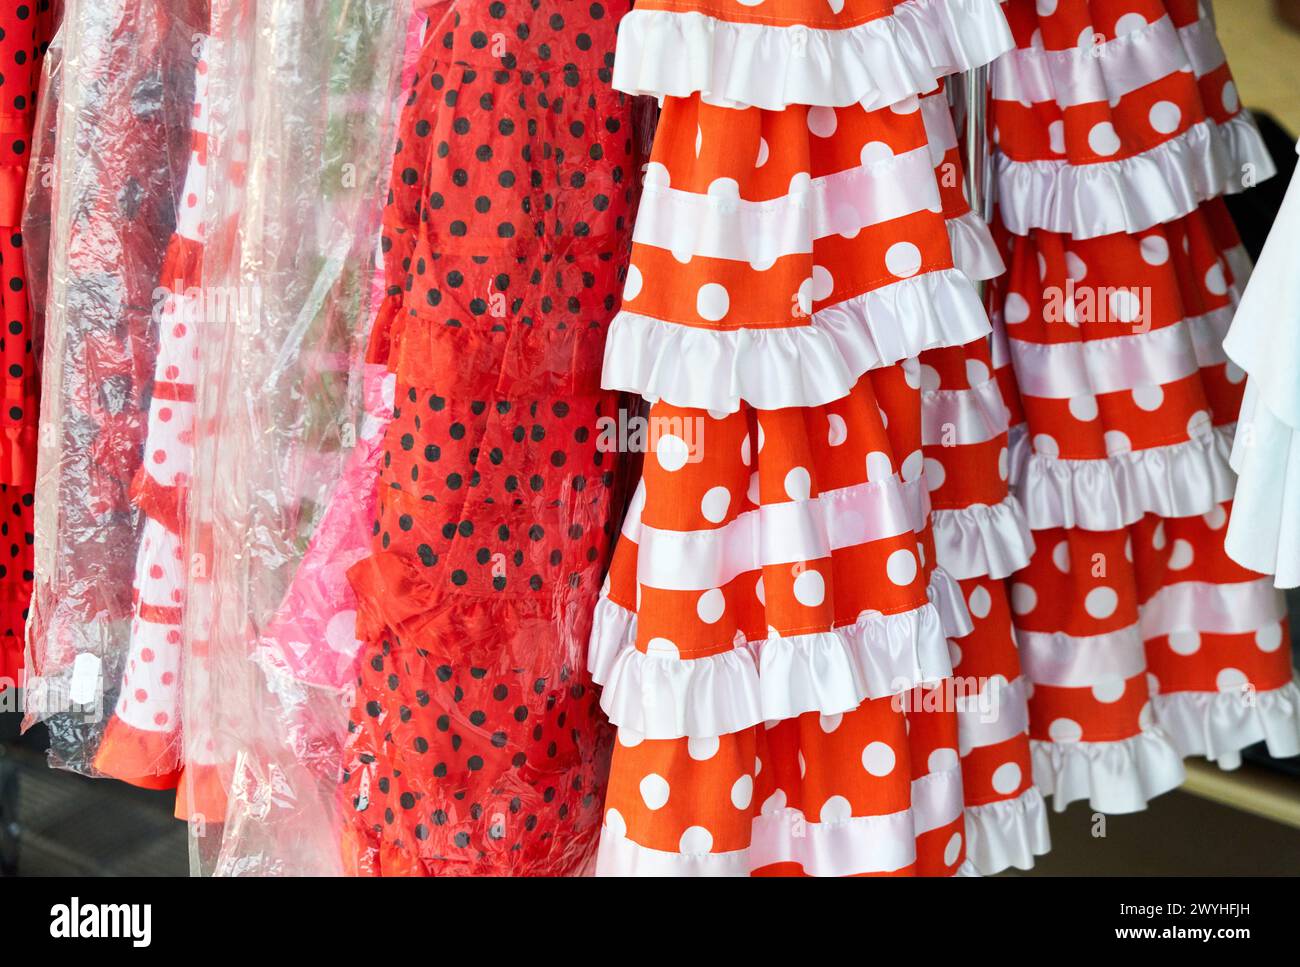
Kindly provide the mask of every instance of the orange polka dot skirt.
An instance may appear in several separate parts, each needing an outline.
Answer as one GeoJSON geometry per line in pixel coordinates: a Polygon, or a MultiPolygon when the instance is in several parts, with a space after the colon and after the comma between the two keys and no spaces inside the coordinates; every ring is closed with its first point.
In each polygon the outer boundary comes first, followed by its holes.
{"type": "Polygon", "coordinates": [[[605,711],[617,729],[597,871],[612,875],[953,875],[1029,865],[1048,846],[1042,797],[1033,783],[1027,700],[1002,581],[1031,560],[1030,531],[1011,489],[1010,421],[988,341],[989,323],[972,280],[993,278],[1004,266],[988,230],[969,210],[943,75],[990,61],[1012,44],[997,4],[849,3],[642,3],[624,22],[614,72],[616,86],[665,97],[636,226],[627,286],[605,350],[604,383],[649,397],[648,454],[597,611],[589,659],[605,711]]]}
{"type": "Polygon", "coordinates": [[[589,661],[617,735],[598,863],[602,874],[943,875],[1028,867],[1048,846],[1043,795],[1115,812],[1134,809],[1182,780],[1181,756],[1198,753],[1232,766],[1241,748],[1264,738],[1279,756],[1300,750],[1285,614],[1268,581],[1231,563],[1221,548],[1233,487],[1227,461],[1242,375],[1225,360],[1220,343],[1248,265],[1219,196],[1272,173],[1251,121],[1241,108],[1208,17],[1195,3],[1011,0],[1005,4],[732,2],[701,3],[643,2],[624,22],[613,75],[617,87],[663,98],[623,299],[605,348],[604,383],[651,399],[648,456],[597,610],[589,661]],[[968,209],[941,77],[991,60],[997,245],[968,209]],[[970,281],[992,279],[993,334],[970,281]]]}
{"type": "Polygon", "coordinates": [[[1263,740],[1277,757],[1300,753],[1300,695],[1294,683],[1284,603],[1269,580],[1234,563],[1223,550],[1235,482],[1228,461],[1246,375],[1225,357],[1221,344],[1251,266],[1219,195],[1245,189],[1274,171],[1248,113],[1243,110],[1206,8],[1192,0],[1154,3],[1135,0],[1008,0],[1004,6],[1017,46],[993,66],[991,119],[998,184],[998,235],[1008,268],[994,294],[999,362],[1013,411],[1012,481],[1034,533],[1034,558],[1009,580],[1009,599],[1023,666],[1031,686],[1030,721],[1035,777],[1059,809],[1079,798],[1106,812],[1132,811],[1182,781],[1181,757],[1200,754],[1231,768],[1244,747],[1263,740]]]}

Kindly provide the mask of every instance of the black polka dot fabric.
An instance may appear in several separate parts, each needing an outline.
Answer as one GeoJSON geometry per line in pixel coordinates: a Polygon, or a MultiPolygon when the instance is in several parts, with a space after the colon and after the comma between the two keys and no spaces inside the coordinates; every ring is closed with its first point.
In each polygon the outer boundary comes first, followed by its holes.
{"type": "Polygon", "coordinates": [[[383,238],[389,293],[371,351],[396,373],[394,418],[386,433],[372,558],[353,569],[368,646],[362,660],[344,786],[351,825],[346,849],[357,871],[387,874],[561,874],[577,872],[589,859],[599,824],[609,734],[585,668],[586,639],[622,501],[617,455],[598,448],[600,419],[617,417],[619,397],[598,387],[604,340],[626,274],[637,160],[629,100],[609,89],[616,23],[629,4],[546,2],[452,3],[428,32],[401,124],[383,238]]]}
{"type": "Polygon", "coordinates": [[[22,657],[24,628],[32,590],[33,498],[37,435],[37,378],[21,226],[41,61],[53,23],[48,0],[0,4],[0,318],[0,365],[5,399],[0,409],[0,689],[18,680],[22,657]]]}

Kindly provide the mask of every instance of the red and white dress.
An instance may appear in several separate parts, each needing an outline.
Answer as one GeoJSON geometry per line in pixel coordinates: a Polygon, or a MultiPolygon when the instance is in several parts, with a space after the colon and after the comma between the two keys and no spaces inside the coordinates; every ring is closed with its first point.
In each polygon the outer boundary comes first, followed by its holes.
{"type": "Polygon", "coordinates": [[[1012,433],[1011,476],[1036,538],[1034,559],[1010,580],[1009,596],[1025,670],[1032,685],[1030,719],[1036,781],[1058,809],[1081,798],[1103,812],[1132,811],[1183,781],[1182,756],[1197,754],[1232,767],[1244,746],[1264,739],[1275,756],[1300,753],[1300,695],[1292,681],[1289,636],[1282,600],[1269,581],[1231,561],[1223,548],[1234,482],[1228,459],[1245,374],[1223,354],[1222,338],[1250,266],[1220,196],[1249,186],[1274,170],[1249,116],[1242,110],[1207,9],[1190,0],[1008,0],[1004,5],[1017,45],[993,67],[991,109],[1001,238],[1009,271],[995,292],[1001,363],[1015,371],[1008,400],[1025,422],[1012,433]]]}
{"type": "Polygon", "coordinates": [[[1000,401],[989,411],[988,321],[970,280],[998,272],[997,254],[961,199],[952,125],[939,87],[942,76],[987,62],[1011,44],[997,2],[662,2],[641,3],[622,23],[613,81],[621,90],[662,96],[663,107],[635,231],[628,285],[605,347],[604,384],[639,393],[652,402],[642,442],[649,452],[597,612],[588,662],[617,733],[598,864],[602,874],[942,875],[1028,863],[1047,846],[1040,799],[1030,785],[1024,711],[1008,712],[1019,676],[1008,625],[976,591],[1025,561],[1027,533],[997,471],[1008,423],[1000,401]],[[963,694],[948,640],[971,640],[972,620],[949,562],[967,579],[989,627],[969,661],[987,676],[963,694]],[[983,486],[943,488],[942,447],[949,413],[962,422],[953,474],[986,477],[983,486]],[[968,764],[981,795],[967,811],[962,774],[968,764]],[[973,710],[982,705],[998,723],[979,730],[973,710]],[[931,490],[940,495],[944,523],[931,522],[931,490]]]}
{"type": "Polygon", "coordinates": [[[185,496],[190,483],[195,439],[195,387],[203,313],[202,267],[205,236],[208,137],[206,35],[195,46],[195,90],[190,161],[177,205],[177,224],[161,270],[156,308],[157,348],[143,460],[132,484],[132,498],[143,519],[136,561],[130,643],[117,701],[93,761],[96,771],[133,784],[153,788],[179,788],[176,811],[183,819],[194,813],[217,819],[224,813],[224,790],[216,774],[213,742],[184,735],[181,689],[187,661],[204,660],[203,642],[185,642],[185,612],[191,581],[196,578],[183,537],[186,531],[185,496]]]}

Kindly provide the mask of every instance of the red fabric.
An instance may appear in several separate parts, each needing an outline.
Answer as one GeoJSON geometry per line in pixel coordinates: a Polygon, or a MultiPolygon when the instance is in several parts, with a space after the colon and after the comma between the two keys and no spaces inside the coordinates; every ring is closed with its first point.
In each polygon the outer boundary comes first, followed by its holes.
{"type": "Polygon", "coordinates": [[[0,412],[0,691],[21,674],[24,628],[32,586],[32,485],[35,473],[38,377],[22,246],[21,222],[41,61],[54,21],[46,3],[5,1],[0,4],[0,313],[0,358],[4,400],[0,412]]]}
{"type": "Polygon", "coordinates": [[[396,373],[395,415],[386,435],[373,557],[353,568],[364,648],[347,759],[345,865],[354,872],[385,875],[558,874],[578,872],[589,862],[600,820],[608,734],[585,665],[586,639],[621,500],[614,455],[598,449],[597,420],[617,416],[618,396],[598,388],[604,335],[625,277],[636,169],[630,101],[608,86],[615,25],[627,4],[508,3],[455,3],[435,9],[401,125],[383,239],[389,292],[370,350],[396,373]]]}

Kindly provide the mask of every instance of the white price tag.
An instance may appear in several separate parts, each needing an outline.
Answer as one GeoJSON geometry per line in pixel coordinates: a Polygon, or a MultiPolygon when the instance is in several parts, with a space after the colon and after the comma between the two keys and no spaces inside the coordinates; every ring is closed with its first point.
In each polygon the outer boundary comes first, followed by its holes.
{"type": "Polygon", "coordinates": [[[101,664],[100,657],[88,652],[78,653],[74,662],[71,679],[69,697],[72,702],[79,705],[89,704],[94,701],[98,693],[101,664]]]}

